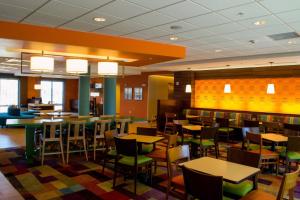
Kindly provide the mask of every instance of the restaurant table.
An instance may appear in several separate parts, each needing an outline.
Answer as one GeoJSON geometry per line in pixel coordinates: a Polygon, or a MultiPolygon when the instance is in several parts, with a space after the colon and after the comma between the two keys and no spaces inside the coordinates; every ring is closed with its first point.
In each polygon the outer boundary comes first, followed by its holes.
{"type": "Polygon", "coordinates": [[[288,140],[288,137],[275,133],[262,133],[261,136],[262,134],[262,139],[272,142],[272,146],[271,150],[274,151],[275,151],[275,145],[279,143],[284,143],[285,141],[285,144],[288,140]]]}
{"type": "MultiPolygon", "coordinates": [[[[7,119],[7,125],[10,126],[25,126],[25,140],[26,144],[25,149],[25,155],[28,162],[31,163],[33,162],[33,156],[35,155],[34,146],[34,133],[37,128],[43,128],[43,123],[46,122],[63,122],[61,123],[66,124],[70,121],[77,119],[78,118],[66,118],[62,119],[7,119]]],[[[79,120],[85,120],[87,126],[91,126],[95,123],[93,122],[99,119],[98,117],[91,117],[93,118],[80,119],[79,117],[79,120]]]]}
{"type": "Polygon", "coordinates": [[[152,144],[160,141],[165,139],[164,137],[156,136],[150,136],[142,135],[132,134],[128,134],[130,135],[122,136],[119,138],[126,139],[135,139],[137,142],[138,143],[152,144]]]}
{"type": "Polygon", "coordinates": [[[184,166],[190,169],[215,176],[222,176],[224,180],[231,183],[238,184],[250,178],[252,178],[254,187],[255,190],[257,187],[257,175],[260,171],[260,169],[227,161],[213,158],[209,157],[202,157],[197,159],[196,159],[179,164],[179,166],[184,166]]]}
{"type": "Polygon", "coordinates": [[[182,127],[182,128],[190,131],[201,131],[203,126],[199,125],[185,125],[183,126],[182,127]]]}

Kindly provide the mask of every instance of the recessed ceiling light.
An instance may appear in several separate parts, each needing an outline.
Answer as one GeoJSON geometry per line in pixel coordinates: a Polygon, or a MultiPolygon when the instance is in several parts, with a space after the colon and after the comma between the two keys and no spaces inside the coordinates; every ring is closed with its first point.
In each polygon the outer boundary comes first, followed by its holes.
{"type": "Polygon", "coordinates": [[[288,41],[288,44],[296,44],[296,42],[294,41],[290,41],[292,40],[288,41]]]}
{"type": "Polygon", "coordinates": [[[249,40],[248,42],[251,44],[255,44],[255,40],[249,40]]]}
{"type": "Polygon", "coordinates": [[[255,22],[254,21],[254,25],[259,26],[266,24],[266,21],[262,20],[260,20],[255,22]]]}
{"type": "Polygon", "coordinates": [[[99,22],[105,22],[107,20],[105,18],[101,17],[96,17],[95,16],[94,21],[99,22]]]}
{"type": "Polygon", "coordinates": [[[175,41],[179,39],[178,37],[174,36],[170,37],[171,42],[172,41],[175,41]]]}
{"type": "Polygon", "coordinates": [[[215,52],[218,53],[223,51],[220,49],[216,49],[215,52]]]}
{"type": "Polygon", "coordinates": [[[237,15],[239,16],[243,16],[245,14],[242,12],[238,12],[237,15]]]}

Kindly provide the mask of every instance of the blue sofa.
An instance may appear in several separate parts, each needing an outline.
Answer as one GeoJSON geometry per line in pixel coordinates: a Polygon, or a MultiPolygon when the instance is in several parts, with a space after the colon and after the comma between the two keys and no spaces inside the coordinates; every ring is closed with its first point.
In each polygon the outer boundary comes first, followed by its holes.
{"type": "Polygon", "coordinates": [[[7,119],[31,119],[35,117],[34,113],[38,112],[36,111],[27,111],[21,112],[19,108],[15,107],[9,107],[8,110],[8,112],[2,113],[0,113],[0,126],[6,126],[6,123],[7,119]]]}

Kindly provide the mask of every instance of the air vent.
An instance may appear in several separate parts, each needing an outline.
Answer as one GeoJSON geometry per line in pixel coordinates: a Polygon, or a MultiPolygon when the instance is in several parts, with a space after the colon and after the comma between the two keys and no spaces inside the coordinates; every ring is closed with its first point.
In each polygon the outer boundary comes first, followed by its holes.
{"type": "Polygon", "coordinates": [[[286,32],[288,33],[284,33],[269,35],[267,36],[276,41],[283,40],[291,39],[300,37],[298,33],[294,32],[286,32]]]}

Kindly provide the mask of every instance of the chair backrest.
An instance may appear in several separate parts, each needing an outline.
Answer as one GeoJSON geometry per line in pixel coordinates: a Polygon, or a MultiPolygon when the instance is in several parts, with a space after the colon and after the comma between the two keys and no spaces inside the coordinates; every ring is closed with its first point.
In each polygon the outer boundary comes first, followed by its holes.
{"type": "Polygon", "coordinates": [[[256,121],[252,120],[244,120],[244,127],[259,127],[259,121],[258,121],[254,120],[256,121]]]}
{"type": "Polygon", "coordinates": [[[59,137],[61,137],[62,131],[62,122],[44,122],[43,125],[44,129],[43,127],[43,138],[48,139],[52,139],[56,138],[57,134],[55,133],[59,133],[59,137]]]}
{"type": "Polygon", "coordinates": [[[202,128],[200,136],[201,140],[204,139],[216,139],[217,132],[218,128],[216,127],[205,127],[203,128],[202,128]]]}
{"type": "Polygon", "coordinates": [[[261,156],[259,154],[235,148],[228,148],[227,156],[227,160],[231,162],[258,168],[260,167],[260,158],[261,156]]]}
{"type": "Polygon", "coordinates": [[[115,131],[109,130],[111,131],[105,131],[104,135],[105,147],[107,150],[114,148],[115,148],[114,132],[115,131]]]}
{"type": "Polygon", "coordinates": [[[135,139],[123,139],[116,137],[115,138],[115,143],[118,156],[119,155],[132,156],[137,157],[138,150],[137,145],[137,143],[135,139]]]}
{"type": "Polygon", "coordinates": [[[243,126],[242,131],[243,138],[246,138],[247,132],[256,133],[256,134],[260,134],[260,128],[258,127],[244,127],[243,126]]]}
{"type": "Polygon", "coordinates": [[[85,137],[85,123],[87,123],[83,120],[77,120],[75,121],[70,121],[68,125],[68,137],[74,137],[75,139],[81,137],[85,137]]]}
{"type": "Polygon", "coordinates": [[[168,142],[167,143],[167,152],[168,150],[168,149],[173,147],[177,146],[177,139],[178,135],[176,134],[166,134],[165,137],[166,138],[168,142]]]}
{"type": "Polygon", "coordinates": [[[247,147],[249,151],[250,145],[250,143],[258,144],[260,146],[259,148],[261,154],[262,146],[263,146],[262,143],[262,138],[261,134],[251,133],[252,132],[247,132],[246,137],[247,143],[247,147]]]}
{"type": "Polygon", "coordinates": [[[287,151],[291,151],[300,152],[300,136],[289,136],[288,139],[287,147],[287,151]]]}
{"type": "Polygon", "coordinates": [[[128,124],[132,121],[131,120],[130,118],[123,118],[121,119],[116,119],[116,123],[119,123],[120,125],[120,130],[119,134],[124,134],[125,133],[126,125],[128,128],[128,124]]]}
{"type": "Polygon", "coordinates": [[[290,136],[299,136],[300,132],[300,125],[298,124],[285,124],[287,123],[283,124],[284,130],[284,134],[290,136]]]}
{"type": "Polygon", "coordinates": [[[280,131],[281,127],[279,122],[262,122],[263,128],[264,126],[264,130],[267,134],[267,132],[273,132],[278,133],[280,131]]]}
{"type": "Polygon", "coordinates": [[[220,127],[229,127],[229,119],[225,118],[216,118],[216,123],[218,123],[220,127]]]}
{"type": "Polygon", "coordinates": [[[295,171],[291,173],[287,173],[285,174],[281,183],[281,184],[278,195],[277,196],[276,200],[281,200],[285,199],[283,197],[286,192],[290,193],[289,194],[289,199],[293,199],[293,195],[290,195],[294,193],[294,190],[297,184],[297,182],[300,170],[300,168],[298,165],[298,169],[295,171]]]}
{"type": "Polygon", "coordinates": [[[201,121],[203,126],[211,126],[212,125],[214,121],[212,117],[205,116],[201,116],[200,118],[200,122],[201,121]]]}
{"type": "Polygon", "coordinates": [[[190,160],[190,155],[189,146],[187,145],[181,145],[173,148],[169,148],[167,151],[167,159],[168,175],[170,181],[173,176],[173,168],[172,164],[174,163],[178,164],[177,163],[181,161],[185,161],[190,160]]]}
{"type": "Polygon", "coordinates": [[[104,135],[104,132],[108,130],[109,132],[110,128],[111,120],[107,119],[108,120],[97,120],[95,121],[94,134],[95,136],[104,135]]]}
{"type": "Polygon", "coordinates": [[[166,123],[171,122],[173,122],[174,118],[175,120],[177,116],[175,113],[169,113],[167,112],[165,113],[166,123]]]}
{"type": "Polygon", "coordinates": [[[157,134],[157,130],[156,128],[142,127],[137,127],[137,135],[141,135],[156,136],[157,134]]]}
{"type": "Polygon", "coordinates": [[[183,166],[182,168],[183,172],[184,181],[185,189],[185,195],[186,197],[191,196],[195,199],[214,200],[222,200],[223,198],[223,177],[221,176],[214,176],[195,171],[195,170],[190,169],[183,166]]]}

